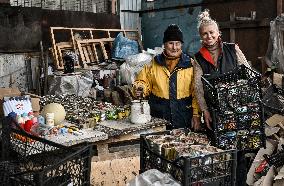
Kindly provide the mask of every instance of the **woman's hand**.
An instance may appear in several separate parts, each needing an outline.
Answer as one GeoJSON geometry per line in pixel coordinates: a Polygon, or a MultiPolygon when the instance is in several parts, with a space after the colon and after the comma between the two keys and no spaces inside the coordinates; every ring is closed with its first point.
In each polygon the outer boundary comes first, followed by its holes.
{"type": "Polygon", "coordinates": [[[207,110],[206,110],[203,112],[204,116],[205,123],[208,129],[213,130],[211,126],[212,119],[209,111],[207,110]]]}

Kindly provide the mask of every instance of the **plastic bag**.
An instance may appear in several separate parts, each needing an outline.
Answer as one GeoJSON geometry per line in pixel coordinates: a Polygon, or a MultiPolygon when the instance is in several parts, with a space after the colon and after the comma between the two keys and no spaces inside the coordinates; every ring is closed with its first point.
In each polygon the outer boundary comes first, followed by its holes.
{"type": "Polygon", "coordinates": [[[180,184],[173,179],[171,175],[162,173],[158,170],[154,169],[151,169],[137,176],[128,183],[127,182],[126,186],[181,186],[180,184]]]}
{"type": "Polygon", "coordinates": [[[152,58],[152,56],[148,54],[140,53],[140,54],[128,56],[126,59],[126,62],[121,65],[120,68],[121,82],[124,83],[131,85],[134,81],[135,80],[137,75],[141,70],[145,64],[149,64],[151,62],[152,58]]]}
{"type": "Polygon", "coordinates": [[[122,33],[119,33],[115,39],[113,44],[112,53],[112,58],[121,58],[125,59],[126,57],[130,55],[134,55],[139,53],[138,46],[138,45],[137,41],[132,40],[127,38],[122,35],[122,33]]]}
{"type": "Polygon", "coordinates": [[[284,15],[281,14],[274,20],[270,22],[270,39],[268,48],[266,53],[266,57],[269,59],[266,62],[269,67],[273,66],[277,68],[276,72],[280,73],[284,73],[284,54],[283,36],[283,32],[282,28],[284,24],[284,15]]]}

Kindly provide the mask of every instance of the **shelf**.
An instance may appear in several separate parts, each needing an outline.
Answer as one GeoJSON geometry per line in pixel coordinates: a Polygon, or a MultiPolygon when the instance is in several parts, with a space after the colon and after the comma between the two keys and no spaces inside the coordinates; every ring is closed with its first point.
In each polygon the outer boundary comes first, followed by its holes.
{"type": "Polygon", "coordinates": [[[225,29],[244,28],[248,28],[265,27],[269,27],[270,25],[270,21],[272,21],[268,18],[263,18],[265,19],[251,20],[242,20],[244,21],[237,20],[233,21],[219,22],[220,29],[225,29]]]}

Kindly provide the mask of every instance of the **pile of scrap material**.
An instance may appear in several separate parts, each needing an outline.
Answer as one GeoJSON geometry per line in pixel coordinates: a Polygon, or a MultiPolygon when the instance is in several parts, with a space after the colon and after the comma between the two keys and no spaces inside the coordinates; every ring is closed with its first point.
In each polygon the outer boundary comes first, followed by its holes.
{"type": "Polygon", "coordinates": [[[130,106],[126,105],[118,107],[110,103],[105,102],[97,101],[93,98],[89,97],[84,97],[73,95],[64,94],[60,95],[48,95],[41,98],[40,103],[42,107],[50,103],[57,103],[61,104],[64,108],[66,112],[66,120],[74,124],[80,125],[84,125],[83,128],[92,128],[98,122],[106,120],[114,120],[123,119],[128,117],[130,112],[130,106]]]}
{"type": "Polygon", "coordinates": [[[165,125],[169,123],[166,120],[158,118],[152,118],[151,121],[145,124],[134,124],[129,121],[129,119],[125,118],[127,119],[117,120],[111,120],[99,122],[94,128],[95,131],[100,131],[106,133],[109,137],[113,137],[121,135],[133,134],[138,136],[143,133],[148,133],[155,132],[154,128],[161,127],[165,127],[165,125]]]}
{"type": "Polygon", "coordinates": [[[277,186],[284,185],[284,115],[275,114],[266,120],[266,124],[265,133],[267,137],[266,148],[261,148],[258,152],[252,164],[247,176],[247,185],[263,186],[270,185],[277,186]]]}
{"type": "Polygon", "coordinates": [[[266,143],[266,147],[259,150],[256,155],[248,173],[246,181],[248,185],[261,186],[271,185],[276,186],[284,185],[284,91],[282,82],[282,78],[275,78],[275,74],[273,78],[273,82],[263,93],[263,99],[262,99],[264,110],[264,116],[266,120],[265,133],[267,138],[266,143]]]}
{"type": "Polygon", "coordinates": [[[281,87],[275,84],[272,84],[265,90],[262,101],[263,101],[264,108],[264,112],[266,116],[266,117],[271,116],[274,114],[284,114],[284,90],[281,85],[281,87]]]}

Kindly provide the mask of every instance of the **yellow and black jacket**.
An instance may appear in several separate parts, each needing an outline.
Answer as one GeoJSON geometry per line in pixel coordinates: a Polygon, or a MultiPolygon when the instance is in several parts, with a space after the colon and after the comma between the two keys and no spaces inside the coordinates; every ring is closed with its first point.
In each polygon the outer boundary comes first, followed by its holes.
{"type": "Polygon", "coordinates": [[[191,122],[192,114],[198,116],[199,107],[198,106],[197,101],[194,95],[194,79],[193,81],[194,76],[192,63],[192,59],[190,57],[183,53],[180,58],[178,63],[172,73],[167,69],[166,62],[166,57],[162,54],[156,56],[149,65],[145,65],[144,67],[138,75],[134,83],[134,87],[143,86],[144,88],[144,96],[149,97],[149,102],[152,116],[155,117],[163,118],[171,122],[173,128],[182,128],[186,127],[189,128],[191,122]]]}

